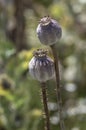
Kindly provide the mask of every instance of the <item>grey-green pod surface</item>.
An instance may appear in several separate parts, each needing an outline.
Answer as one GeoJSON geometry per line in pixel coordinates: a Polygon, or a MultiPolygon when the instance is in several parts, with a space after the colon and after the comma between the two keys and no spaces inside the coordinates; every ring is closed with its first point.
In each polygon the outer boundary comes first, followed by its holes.
{"type": "Polygon", "coordinates": [[[54,77],[55,71],[54,67],[54,63],[52,59],[46,55],[46,51],[45,51],[41,49],[37,49],[39,50],[35,51],[34,55],[30,62],[29,63],[29,72],[32,77],[37,80],[41,82],[46,82],[48,80],[52,79],[54,77]]]}

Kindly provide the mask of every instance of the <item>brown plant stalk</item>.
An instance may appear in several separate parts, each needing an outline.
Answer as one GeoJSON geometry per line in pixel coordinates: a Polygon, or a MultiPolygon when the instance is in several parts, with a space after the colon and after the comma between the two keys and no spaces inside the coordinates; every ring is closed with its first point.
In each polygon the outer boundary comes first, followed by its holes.
{"type": "Polygon", "coordinates": [[[42,93],[42,97],[44,108],[44,114],[45,124],[45,128],[46,130],[50,130],[50,124],[49,115],[48,106],[47,101],[48,103],[47,98],[46,85],[46,84],[47,83],[43,82],[41,84],[42,93]]]}
{"type": "Polygon", "coordinates": [[[55,68],[56,82],[56,93],[57,97],[58,109],[59,116],[60,122],[60,126],[61,130],[65,130],[65,127],[63,118],[62,105],[61,93],[60,84],[60,79],[59,68],[58,57],[56,47],[56,45],[54,44],[50,46],[52,50],[54,59],[55,68]]]}

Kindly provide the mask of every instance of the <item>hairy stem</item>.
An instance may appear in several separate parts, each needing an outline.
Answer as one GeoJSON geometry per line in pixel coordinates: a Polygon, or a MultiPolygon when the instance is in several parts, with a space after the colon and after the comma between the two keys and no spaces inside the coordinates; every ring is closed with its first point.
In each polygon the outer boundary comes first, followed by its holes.
{"type": "Polygon", "coordinates": [[[60,79],[59,70],[59,66],[58,59],[57,52],[55,44],[50,46],[52,50],[54,59],[55,67],[56,83],[56,92],[58,105],[58,109],[60,121],[60,126],[61,130],[65,130],[64,122],[63,118],[62,107],[62,101],[61,96],[60,83],[60,79]]]}
{"type": "Polygon", "coordinates": [[[47,101],[48,103],[47,98],[46,85],[46,83],[42,82],[44,83],[41,83],[42,94],[42,98],[44,107],[44,114],[45,124],[45,128],[46,130],[50,130],[50,127],[49,114],[48,108],[47,101]]]}

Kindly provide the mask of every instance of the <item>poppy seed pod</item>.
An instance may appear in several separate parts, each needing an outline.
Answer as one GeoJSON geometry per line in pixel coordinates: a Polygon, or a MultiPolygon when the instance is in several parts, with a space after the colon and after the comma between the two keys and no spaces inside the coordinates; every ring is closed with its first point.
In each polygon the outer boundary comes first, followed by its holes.
{"type": "Polygon", "coordinates": [[[46,16],[41,19],[36,31],[37,31],[38,39],[39,37],[40,42],[46,45],[53,45],[54,44],[61,38],[62,34],[62,30],[59,24],[56,20],[52,19],[48,16],[47,18],[46,16]]]}
{"type": "Polygon", "coordinates": [[[34,52],[34,56],[29,63],[29,72],[32,77],[37,80],[41,82],[46,82],[48,80],[52,79],[54,76],[54,71],[55,73],[54,67],[54,63],[52,59],[47,56],[47,51],[46,51],[42,49],[38,49],[38,50],[34,52]]]}

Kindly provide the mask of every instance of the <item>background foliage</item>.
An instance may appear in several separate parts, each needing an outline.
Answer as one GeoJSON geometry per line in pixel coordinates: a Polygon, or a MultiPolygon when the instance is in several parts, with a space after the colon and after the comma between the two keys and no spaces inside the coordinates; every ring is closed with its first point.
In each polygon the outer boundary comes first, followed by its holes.
{"type": "MultiPolygon", "coordinates": [[[[62,38],[58,44],[57,42],[57,52],[58,52],[61,65],[61,78],[62,94],[64,111],[64,115],[66,130],[86,130],[86,18],[85,13],[86,1],[84,0],[42,0],[0,0],[0,130],[40,130],[44,130],[42,115],[42,110],[43,110],[42,106],[40,92],[41,94],[39,83],[30,77],[28,71],[28,64],[32,56],[33,51],[37,48],[48,48],[45,46],[41,45],[37,37],[36,32],[37,25],[39,20],[44,16],[49,15],[53,18],[57,20],[62,25],[63,34],[62,38]]],[[[59,129],[58,106],[56,103],[55,87],[55,81],[53,80],[47,82],[48,90],[49,104],[48,102],[51,118],[50,117],[51,124],[51,129],[55,130],[59,129]]],[[[52,55],[50,48],[49,49],[49,54],[52,55]]]]}

